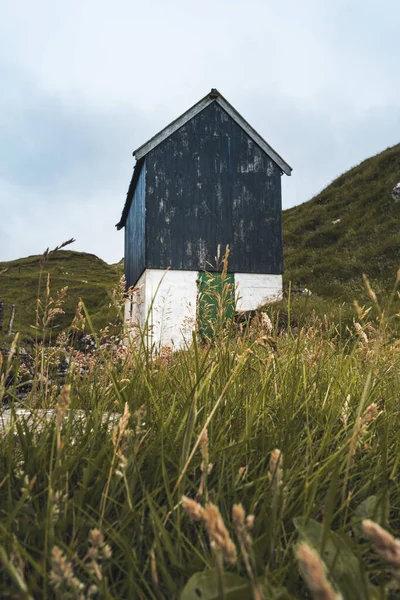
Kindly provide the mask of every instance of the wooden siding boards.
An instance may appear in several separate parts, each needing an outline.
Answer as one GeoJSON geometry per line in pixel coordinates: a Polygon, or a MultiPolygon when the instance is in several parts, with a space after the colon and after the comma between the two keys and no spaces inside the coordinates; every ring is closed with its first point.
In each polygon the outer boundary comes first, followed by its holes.
{"type": "MultiPolygon", "coordinates": [[[[146,156],[146,268],[201,270],[214,261],[218,244],[224,252],[226,244],[230,245],[229,270],[233,272],[282,274],[283,270],[281,203],[281,169],[227,113],[219,104],[213,102],[149,152],[146,156]]],[[[129,213],[136,212],[133,201],[129,213]]]]}
{"type": "Polygon", "coordinates": [[[145,257],[145,225],[146,203],[146,163],[143,159],[138,171],[134,172],[135,186],[129,211],[126,219],[125,228],[125,277],[127,287],[135,285],[146,266],[145,257]]]}

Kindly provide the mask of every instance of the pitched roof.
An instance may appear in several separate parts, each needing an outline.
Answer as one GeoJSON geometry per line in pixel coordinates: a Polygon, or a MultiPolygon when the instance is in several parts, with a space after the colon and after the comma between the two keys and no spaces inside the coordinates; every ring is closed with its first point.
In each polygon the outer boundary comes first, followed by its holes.
{"type": "Polygon", "coordinates": [[[290,177],[292,169],[283,159],[257,132],[236,110],[216,89],[212,89],[210,93],[203,98],[179,117],[168,125],[144,144],[137,148],[133,153],[137,160],[131,182],[128,191],[126,201],[120,221],[116,226],[118,230],[125,226],[126,221],[136,185],[137,180],[143,164],[144,157],[152,150],[175,132],[198,114],[213,102],[219,104],[225,111],[248,135],[281,169],[281,171],[290,177]]]}

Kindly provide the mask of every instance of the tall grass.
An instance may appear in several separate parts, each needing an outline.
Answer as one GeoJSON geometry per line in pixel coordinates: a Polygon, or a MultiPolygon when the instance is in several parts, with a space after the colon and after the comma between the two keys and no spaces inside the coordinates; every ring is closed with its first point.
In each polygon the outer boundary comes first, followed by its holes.
{"type": "Polygon", "coordinates": [[[347,335],[342,337],[337,323],[322,315],[294,333],[291,328],[281,329],[278,319],[257,318],[238,326],[232,321],[220,328],[212,344],[199,344],[195,335],[190,349],[155,355],[140,345],[121,342],[122,337],[103,333],[93,338],[97,347],[89,352],[77,348],[73,338],[91,327],[83,306],[77,313],[71,337],[60,336],[52,346],[41,346],[26,408],[54,408],[53,416],[36,410],[29,416],[18,414],[15,400],[20,374],[12,358],[2,360],[0,393],[11,405],[12,417],[0,432],[0,596],[6,598],[181,598],[340,598],[392,598],[398,578],[395,564],[378,558],[379,543],[361,525],[368,518],[396,534],[400,529],[399,459],[400,451],[399,423],[400,347],[386,318],[369,323],[365,306],[347,335]],[[69,366],[63,382],[56,380],[54,358],[69,358],[69,366]]]}

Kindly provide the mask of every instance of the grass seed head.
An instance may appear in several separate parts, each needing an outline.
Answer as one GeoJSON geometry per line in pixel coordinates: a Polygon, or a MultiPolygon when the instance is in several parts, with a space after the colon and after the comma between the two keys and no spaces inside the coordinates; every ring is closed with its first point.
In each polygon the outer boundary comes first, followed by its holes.
{"type": "Polygon", "coordinates": [[[89,533],[89,541],[91,545],[95,548],[100,548],[104,543],[104,536],[102,532],[99,529],[95,528],[96,529],[92,529],[89,533]]]}
{"type": "Polygon", "coordinates": [[[336,593],[327,579],[326,580],[324,565],[318,554],[306,543],[300,543],[297,549],[297,556],[301,573],[304,580],[314,600],[341,600],[342,597],[336,593]]]}
{"type": "Polygon", "coordinates": [[[372,520],[364,520],[362,523],[363,530],[365,535],[373,544],[377,553],[394,568],[393,574],[398,582],[400,582],[400,541],[395,538],[387,531],[372,520]]]}
{"type": "Polygon", "coordinates": [[[197,502],[183,495],[182,500],[182,505],[184,509],[190,518],[195,521],[198,521],[202,519],[204,510],[202,506],[197,502]]]}
{"type": "Polygon", "coordinates": [[[278,449],[274,449],[271,454],[269,464],[269,477],[270,479],[276,487],[281,487],[283,480],[283,459],[281,451],[278,449]]]}
{"type": "Polygon", "coordinates": [[[368,344],[369,341],[367,336],[360,323],[358,322],[357,321],[354,325],[355,328],[360,338],[360,342],[365,345],[368,344]]]}
{"type": "Polygon", "coordinates": [[[269,316],[264,312],[262,312],[261,315],[261,323],[264,329],[269,333],[271,333],[273,330],[273,325],[269,316]]]}
{"type": "Polygon", "coordinates": [[[205,429],[200,438],[200,449],[202,457],[204,462],[207,463],[209,459],[209,450],[208,452],[209,446],[209,442],[208,433],[207,429],[205,429]]]}
{"type": "Polygon", "coordinates": [[[246,550],[250,550],[252,544],[252,540],[249,531],[253,526],[254,522],[254,515],[249,515],[246,519],[246,514],[242,504],[234,504],[232,508],[232,518],[237,536],[241,544],[246,550]]]}
{"type": "Polygon", "coordinates": [[[376,404],[372,402],[366,409],[362,417],[361,418],[361,428],[367,428],[370,423],[372,422],[377,418],[378,414],[378,408],[376,404]]]}
{"type": "Polygon", "coordinates": [[[347,427],[349,415],[350,415],[350,394],[348,394],[344,403],[341,410],[340,419],[344,427],[347,427]]]}
{"type": "Polygon", "coordinates": [[[209,535],[211,547],[217,552],[221,552],[226,562],[233,564],[236,562],[236,547],[229,535],[217,506],[209,502],[203,511],[202,517],[205,523],[207,531],[209,535]]]}
{"type": "Polygon", "coordinates": [[[49,576],[50,582],[53,586],[56,589],[64,586],[78,593],[82,591],[84,587],[83,583],[75,576],[71,562],[68,561],[61,549],[57,546],[53,546],[51,556],[51,570],[49,576]]]}

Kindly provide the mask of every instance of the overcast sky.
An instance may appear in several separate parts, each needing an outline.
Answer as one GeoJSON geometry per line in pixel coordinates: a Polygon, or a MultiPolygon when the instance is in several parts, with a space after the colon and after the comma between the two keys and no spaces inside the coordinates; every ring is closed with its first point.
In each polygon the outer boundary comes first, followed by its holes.
{"type": "Polygon", "coordinates": [[[73,236],[78,241],[70,248],[93,253],[112,263],[123,257],[123,232],[117,232],[114,226],[119,220],[133,168],[132,151],[215,87],[294,169],[291,177],[283,176],[283,208],[307,201],[341,173],[370,156],[400,141],[400,1],[396,0],[206,0],[199,3],[188,0],[68,0],[2,0],[0,32],[0,261],[39,253],[73,236]]]}

